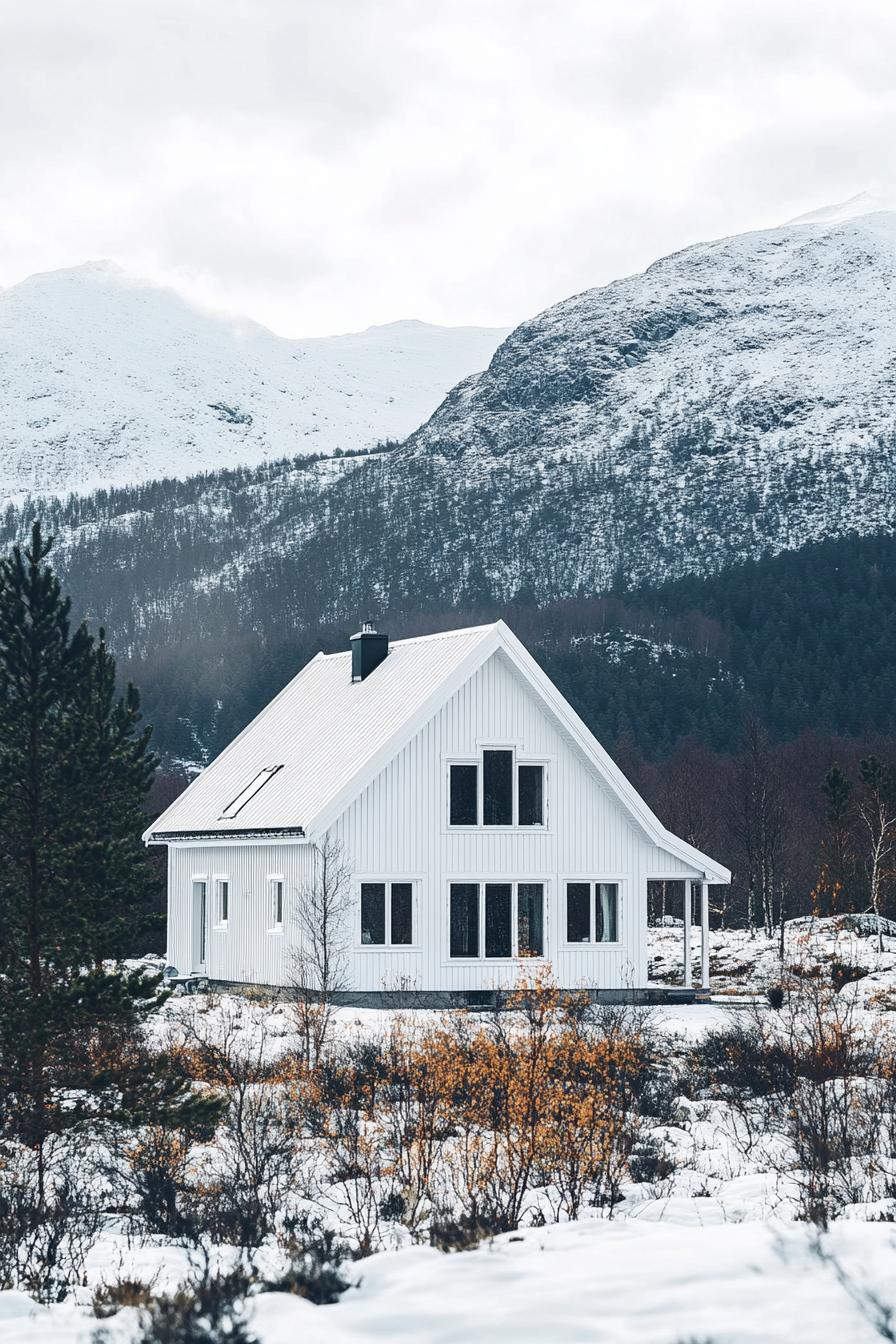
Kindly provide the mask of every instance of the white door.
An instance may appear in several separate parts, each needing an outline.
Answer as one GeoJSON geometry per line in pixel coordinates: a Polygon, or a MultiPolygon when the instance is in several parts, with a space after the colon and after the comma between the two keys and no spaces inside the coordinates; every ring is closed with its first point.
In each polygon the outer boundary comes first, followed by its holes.
{"type": "Polygon", "coordinates": [[[208,918],[207,882],[203,880],[194,880],[193,885],[193,962],[192,971],[205,972],[207,956],[208,918]]]}

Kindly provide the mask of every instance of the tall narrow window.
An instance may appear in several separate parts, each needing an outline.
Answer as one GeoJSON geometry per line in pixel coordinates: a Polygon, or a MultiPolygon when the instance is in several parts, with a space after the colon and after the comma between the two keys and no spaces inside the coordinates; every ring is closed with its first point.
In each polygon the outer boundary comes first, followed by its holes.
{"type": "Polygon", "coordinates": [[[450,956],[455,957],[477,957],[479,953],[479,886],[475,883],[453,883],[450,888],[450,956]]]}
{"type": "Polygon", "coordinates": [[[544,952],[544,916],[543,883],[519,883],[518,888],[517,934],[518,956],[542,956],[544,952]]]}
{"type": "Polygon", "coordinates": [[[618,885],[614,883],[595,883],[595,938],[597,942],[616,942],[618,938],[618,885]]]}
{"type": "Polygon", "coordinates": [[[282,927],[283,921],[283,890],[284,884],[281,878],[271,879],[272,915],[272,923],[274,928],[278,928],[282,927]]]}
{"type": "Polygon", "coordinates": [[[390,941],[392,945],[404,946],[412,944],[412,883],[392,883],[390,895],[390,941]]]}
{"type": "Polygon", "coordinates": [[[545,768],[541,765],[518,765],[518,825],[523,826],[542,826],[544,822],[543,780],[545,768]]]}
{"type": "Polygon", "coordinates": [[[512,899],[512,889],[511,884],[485,884],[485,957],[508,958],[512,956],[512,928],[511,921],[512,899]]]}
{"type": "Polygon", "coordinates": [[[217,915],[219,925],[227,925],[229,916],[229,879],[217,879],[217,894],[218,906],[217,915]]]}
{"type": "Polygon", "coordinates": [[[509,826],[513,824],[513,752],[508,750],[484,750],[483,755],[483,824],[489,826],[509,826]]]}
{"type": "Polygon", "coordinates": [[[386,883],[361,883],[361,942],[365,945],[384,945],[386,941],[386,883]]]}
{"type": "Polygon", "coordinates": [[[567,942],[572,943],[587,943],[591,941],[591,916],[590,912],[591,884],[587,882],[570,882],[566,886],[567,904],[567,942]]]}
{"type": "Polygon", "coordinates": [[[450,768],[450,797],[449,820],[451,826],[476,826],[478,822],[478,766],[474,764],[452,764],[450,768]]]}
{"type": "Polygon", "coordinates": [[[194,953],[197,957],[199,965],[204,965],[206,960],[207,897],[207,885],[205,880],[194,880],[193,885],[194,919],[195,925],[194,953]]]}

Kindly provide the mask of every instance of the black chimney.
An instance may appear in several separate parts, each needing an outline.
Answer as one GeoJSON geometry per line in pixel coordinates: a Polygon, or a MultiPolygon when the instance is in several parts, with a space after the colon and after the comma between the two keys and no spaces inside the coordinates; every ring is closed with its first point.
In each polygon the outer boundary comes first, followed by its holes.
{"type": "Polygon", "coordinates": [[[363,622],[360,632],[351,636],[352,658],[352,682],[363,681],[387,657],[389,646],[388,635],[378,633],[371,622],[363,622]]]}

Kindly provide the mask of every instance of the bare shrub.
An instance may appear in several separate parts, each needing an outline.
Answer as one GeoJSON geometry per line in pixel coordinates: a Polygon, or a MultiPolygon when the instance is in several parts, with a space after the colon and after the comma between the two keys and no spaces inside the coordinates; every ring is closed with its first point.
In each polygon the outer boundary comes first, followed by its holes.
{"type": "Polygon", "coordinates": [[[261,1285],[261,1291],[284,1292],[302,1297],[318,1305],[334,1304],[351,1285],[341,1272],[341,1265],[352,1257],[347,1244],[339,1240],[335,1231],[324,1227],[319,1217],[304,1213],[288,1221],[282,1245],[288,1259],[287,1267],[276,1277],[265,1279],[261,1285]]]}
{"type": "Polygon", "coordinates": [[[312,850],[312,877],[299,893],[296,910],[298,940],[290,980],[303,1059],[311,1067],[321,1058],[329,1039],[334,1007],[334,996],[344,990],[347,984],[347,959],[351,925],[351,869],[341,843],[327,834],[312,850]]]}
{"type": "Polygon", "coordinates": [[[64,1147],[45,1143],[40,1154],[42,1169],[38,1172],[38,1155],[18,1146],[7,1145],[0,1155],[0,1288],[18,1288],[43,1303],[61,1302],[73,1287],[82,1284],[85,1260],[99,1230],[100,1212],[75,1158],[64,1147]]]}
{"type": "Polygon", "coordinates": [[[152,1303],[154,1294],[152,1285],[138,1279],[123,1279],[111,1284],[101,1284],[94,1290],[92,1306],[94,1316],[105,1320],[114,1315],[123,1308],[148,1308],[152,1303]]]}
{"type": "Polygon", "coordinates": [[[218,1089],[227,1100],[217,1128],[214,1145],[205,1152],[189,1191],[188,1217],[216,1242],[231,1242],[244,1247],[257,1247],[274,1231],[277,1219],[292,1197],[306,1189],[306,1173],[301,1142],[302,1114],[297,1108],[293,1063],[288,1057],[280,1057],[263,1020],[244,1033],[241,1006],[222,1005],[209,1023],[194,1018],[186,1024],[184,1050],[189,1054],[194,1075],[218,1089]]]}
{"type": "MultiPolygon", "coordinates": [[[[134,1344],[258,1344],[246,1325],[245,1300],[251,1286],[251,1279],[244,1269],[236,1268],[227,1273],[212,1273],[207,1259],[191,1280],[172,1293],[156,1296],[140,1313],[140,1330],[134,1344]]],[[[105,1332],[98,1332],[94,1337],[96,1344],[100,1344],[106,1337],[105,1332]]]]}

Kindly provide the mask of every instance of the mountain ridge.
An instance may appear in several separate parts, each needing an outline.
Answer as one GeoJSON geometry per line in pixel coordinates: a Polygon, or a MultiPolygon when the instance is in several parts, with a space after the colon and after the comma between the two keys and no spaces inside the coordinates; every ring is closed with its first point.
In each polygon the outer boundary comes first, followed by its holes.
{"type": "Polygon", "coordinates": [[[0,292],[0,392],[6,411],[0,447],[0,494],[16,500],[28,494],[64,494],[170,476],[181,477],[219,467],[236,467],[307,453],[326,456],[370,448],[380,441],[402,439],[430,413],[457,379],[488,360],[505,329],[437,327],[411,319],[338,336],[294,340],[278,336],[250,318],[212,312],[188,301],[175,290],[133,277],[114,262],[97,261],[64,270],[38,273],[0,292]]]}

